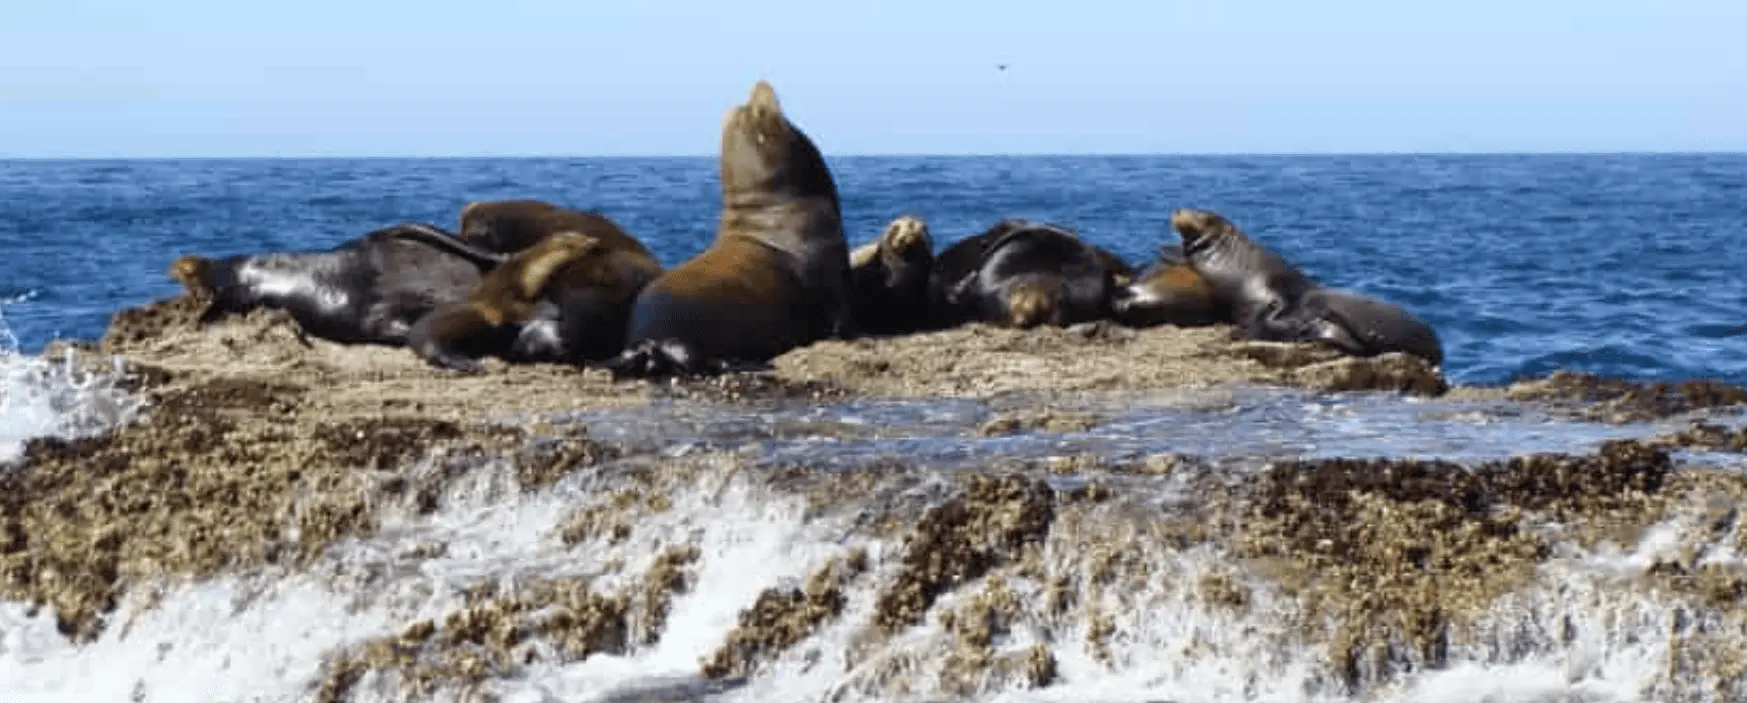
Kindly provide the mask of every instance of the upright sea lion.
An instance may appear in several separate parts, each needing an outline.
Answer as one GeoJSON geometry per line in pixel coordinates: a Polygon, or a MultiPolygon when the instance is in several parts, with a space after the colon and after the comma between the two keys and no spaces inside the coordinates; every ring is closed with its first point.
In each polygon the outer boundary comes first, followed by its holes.
{"type": "Polygon", "coordinates": [[[458,235],[463,240],[491,251],[509,254],[527,249],[549,234],[567,231],[591,235],[601,240],[602,245],[649,253],[645,245],[622,228],[618,223],[599,211],[574,209],[535,199],[514,199],[490,201],[471,201],[460,211],[458,235]]]}
{"type": "Polygon", "coordinates": [[[928,287],[934,257],[932,236],[925,221],[914,215],[903,215],[890,222],[877,239],[851,251],[850,261],[853,283],[853,323],[858,333],[884,335],[910,333],[927,325],[928,287]]]}
{"type": "Polygon", "coordinates": [[[1070,229],[1056,224],[1007,217],[980,234],[956,242],[939,256],[930,285],[931,308],[935,311],[938,328],[976,321],[1021,329],[1041,325],[1066,326],[1108,317],[1117,274],[1127,264],[1083,240],[1070,229]]]}
{"type": "Polygon", "coordinates": [[[477,372],[482,368],[476,360],[487,355],[508,356],[522,329],[522,325],[535,315],[536,309],[555,274],[560,268],[594,254],[601,246],[593,236],[571,232],[549,234],[533,246],[514,255],[488,273],[471,289],[466,299],[440,305],[417,321],[408,332],[407,344],[415,353],[437,367],[466,372],[477,372]]]}
{"type": "Polygon", "coordinates": [[[438,304],[459,298],[502,259],[466,246],[433,224],[409,222],[378,229],[325,250],[302,250],[236,255],[220,258],[185,255],[173,261],[167,273],[192,293],[209,299],[199,323],[204,325],[230,314],[240,314],[259,307],[279,308],[291,313],[303,333],[343,344],[369,343],[396,346],[404,344],[410,326],[438,304]]]}
{"type": "Polygon", "coordinates": [[[1226,218],[1214,212],[1189,208],[1178,208],[1171,216],[1170,225],[1178,232],[1186,259],[1196,272],[1215,290],[1221,304],[1228,308],[1234,321],[1245,335],[1257,339],[1289,338],[1299,333],[1297,322],[1287,317],[1302,294],[1316,287],[1316,283],[1277,254],[1249,237],[1226,218]]]}
{"type": "Polygon", "coordinates": [[[1188,263],[1215,289],[1220,303],[1227,306],[1242,335],[1255,340],[1322,342],[1359,357],[1399,350],[1419,356],[1435,364],[1441,364],[1442,352],[1435,330],[1400,306],[1356,293],[1323,286],[1250,237],[1221,215],[1203,210],[1180,208],[1172,214],[1171,225],[1178,231],[1188,263]]]}
{"type": "Polygon", "coordinates": [[[1230,321],[1230,316],[1225,306],[1221,304],[1214,288],[1191,267],[1184,258],[1180,246],[1161,246],[1158,259],[1115,290],[1111,301],[1112,315],[1119,322],[1130,327],[1147,327],[1167,324],[1181,327],[1210,325],[1230,321]]]}
{"type": "Polygon", "coordinates": [[[625,352],[607,365],[618,377],[718,373],[740,365],[762,365],[783,352],[830,336],[847,336],[851,331],[848,251],[835,181],[814,141],[787,118],[770,83],[759,80],[746,102],[730,109],[723,120],[719,160],[722,206],[716,239],[700,254],[661,275],[642,289],[633,305],[625,352]]]}

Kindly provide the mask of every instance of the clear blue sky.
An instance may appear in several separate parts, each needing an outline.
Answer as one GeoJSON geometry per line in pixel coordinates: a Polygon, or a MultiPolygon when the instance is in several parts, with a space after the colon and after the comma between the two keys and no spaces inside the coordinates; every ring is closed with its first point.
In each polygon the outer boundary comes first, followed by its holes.
{"type": "Polygon", "coordinates": [[[1238,1],[696,0],[347,0],[0,0],[0,157],[713,154],[722,113],[759,77],[771,79],[794,118],[830,153],[1068,153],[1506,151],[1747,151],[1747,0],[1238,1]]]}

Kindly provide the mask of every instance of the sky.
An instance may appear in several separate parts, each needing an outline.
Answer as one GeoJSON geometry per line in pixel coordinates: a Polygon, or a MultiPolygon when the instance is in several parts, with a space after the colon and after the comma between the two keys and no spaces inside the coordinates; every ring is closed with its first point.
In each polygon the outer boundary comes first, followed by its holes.
{"type": "Polygon", "coordinates": [[[203,0],[0,0],[0,157],[467,156],[713,155],[723,114],[760,78],[771,80],[789,115],[829,154],[1244,153],[1747,151],[1747,3],[1740,0],[1468,0],[1441,2],[1330,0],[1050,0],[489,0],[302,0],[280,3],[203,0]]]}

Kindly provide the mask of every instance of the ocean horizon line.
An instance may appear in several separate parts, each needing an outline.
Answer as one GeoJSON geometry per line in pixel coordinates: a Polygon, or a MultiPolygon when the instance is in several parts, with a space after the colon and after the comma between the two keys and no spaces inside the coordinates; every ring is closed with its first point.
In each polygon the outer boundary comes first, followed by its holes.
{"type": "MultiPolygon", "coordinates": [[[[829,159],[900,158],[950,159],[1021,158],[1025,159],[1136,158],[1306,158],[1399,157],[1497,157],[1596,156],[1747,156],[1747,150],[1614,150],[1384,151],[1240,151],[1028,152],[845,152],[824,154],[829,159]]],[[[272,154],[250,155],[53,156],[0,154],[0,163],[111,162],[166,162],[189,161],[229,162],[290,161],[495,161],[518,160],[532,161],[571,160],[697,160],[718,158],[716,153],[576,153],[534,154],[530,153],[462,154],[272,154]]]]}

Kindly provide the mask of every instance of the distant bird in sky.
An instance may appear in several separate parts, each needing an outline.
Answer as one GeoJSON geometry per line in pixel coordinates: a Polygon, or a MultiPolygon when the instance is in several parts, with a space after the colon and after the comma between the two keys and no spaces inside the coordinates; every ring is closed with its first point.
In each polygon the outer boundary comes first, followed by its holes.
{"type": "Polygon", "coordinates": [[[997,69],[1000,71],[1006,71],[1008,67],[1008,64],[997,64],[997,69]]]}

